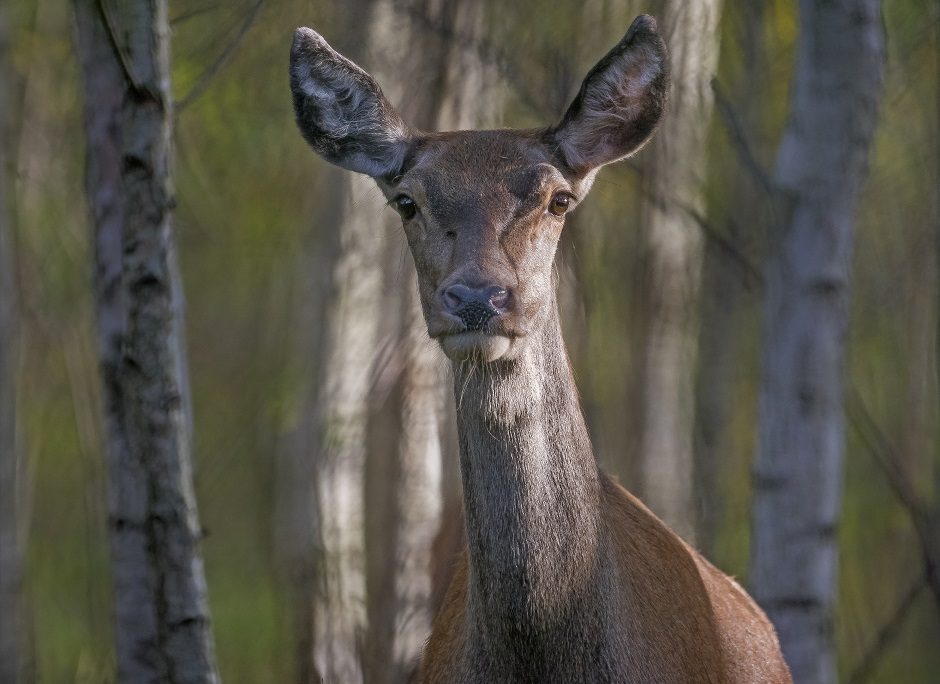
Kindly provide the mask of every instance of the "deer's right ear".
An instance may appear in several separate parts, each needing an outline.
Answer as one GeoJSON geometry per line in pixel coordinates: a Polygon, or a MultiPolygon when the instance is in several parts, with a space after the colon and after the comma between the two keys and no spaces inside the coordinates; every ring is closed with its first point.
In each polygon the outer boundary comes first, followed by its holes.
{"type": "Polygon", "coordinates": [[[636,18],[623,38],[587,75],[579,92],[560,123],[547,131],[547,140],[555,149],[564,164],[578,175],[584,175],[601,166],[628,156],[636,151],[651,137],[663,114],[668,86],[668,69],[665,43],[657,32],[656,22],[652,17],[645,15],[636,18]]]}
{"type": "Polygon", "coordinates": [[[326,160],[350,170],[376,177],[387,177],[400,172],[413,134],[385,97],[375,80],[363,70],[331,48],[321,36],[309,28],[299,28],[295,31],[290,60],[290,81],[297,124],[308,143],[326,160]]]}

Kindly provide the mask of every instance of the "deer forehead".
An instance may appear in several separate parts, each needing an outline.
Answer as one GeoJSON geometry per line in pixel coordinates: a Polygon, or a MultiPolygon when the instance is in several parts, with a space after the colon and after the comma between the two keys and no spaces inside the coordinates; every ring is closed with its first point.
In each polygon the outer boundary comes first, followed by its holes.
{"type": "Polygon", "coordinates": [[[562,191],[574,194],[571,184],[557,167],[550,163],[550,152],[531,135],[517,131],[461,131],[429,136],[417,145],[408,169],[388,190],[389,195],[408,194],[414,198],[430,221],[450,229],[471,226],[494,228],[499,232],[543,209],[548,195],[553,192],[562,191]]]}

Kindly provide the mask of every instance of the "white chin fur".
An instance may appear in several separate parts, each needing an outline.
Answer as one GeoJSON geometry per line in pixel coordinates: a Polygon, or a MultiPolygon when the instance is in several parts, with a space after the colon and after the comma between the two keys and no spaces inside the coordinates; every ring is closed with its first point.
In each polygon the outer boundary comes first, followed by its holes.
{"type": "Polygon", "coordinates": [[[440,343],[446,355],[452,360],[459,361],[474,358],[478,358],[485,362],[491,362],[506,356],[514,345],[511,338],[498,335],[490,335],[479,332],[463,332],[441,338],[440,343]]]}

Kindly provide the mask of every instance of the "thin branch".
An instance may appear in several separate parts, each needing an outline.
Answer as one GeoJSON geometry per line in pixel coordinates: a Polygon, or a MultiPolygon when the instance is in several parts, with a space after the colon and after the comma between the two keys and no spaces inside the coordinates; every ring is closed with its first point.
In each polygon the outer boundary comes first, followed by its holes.
{"type": "MultiPolygon", "coordinates": [[[[713,243],[724,254],[737,264],[744,273],[747,279],[744,283],[746,287],[760,290],[763,286],[763,278],[759,268],[755,265],[751,261],[732,240],[722,234],[708,218],[695,208],[681,201],[675,197],[656,192],[646,183],[641,183],[641,190],[648,199],[660,208],[675,207],[691,218],[699,227],[706,239],[713,243]]],[[[644,168],[633,160],[629,160],[625,165],[642,179],[646,177],[644,168]]],[[[734,228],[733,220],[729,219],[729,223],[734,228]]]]}
{"type": "Polygon", "coordinates": [[[221,6],[221,2],[211,2],[204,6],[193,8],[187,11],[185,11],[169,20],[170,25],[174,26],[196,17],[214,10],[221,6]]]}
{"type": "Polygon", "coordinates": [[[542,100],[534,95],[531,81],[517,74],[517,70],[511,68],[510,56],[508,51],[496,48],[490,40],[459,31],[430,15],[425,9],[405,0],[395,0],[394,8],[405,14],[420,27],[433,32],[440,38],[450,42],[468,54],[472,54],[485,65],[494,67],[502,78],[514,91],[521,104],[533,112],[541,112],[545,104],[542,100]]]}
{"type": "Polygon", "coordinates": [[[256,0],[255,4],[249,9],[234,38],[223,50],[212,64],[207,67],[197,79],[195,84],[191,89],[176,105],[176,112],[182,112],[208,88],[212,80],[231,58],[254,23],[264,3],[264,0],[256,0]]]}
{"type": "Polygon", "coordinates": [[[925,568],[925,579],[934,597],[939,612],[940,610],[940,548],[935,538],[940,529],[936,515],[918,497],[909,478],[903,471],[887,439],[876,423],[856,388],[850,385],[847,391],[845,404],[849,420],[875,460],[884,473],[890,486],[904,509],[908,512],[919,544],[925,568]]]}
{"type": "Polygon", "coordinates": [[[866,404],[855,386],[851,384],[847,389],[845,401],[847,414],[852,425],[879,467],[883,471],[890,486],[900,503],[908,512],[912,519],[919,520],[926,516],[926,512],[914,492],[911,483],[898,464],[898,460],[886,437],[877,424],[866,404]]]}
{"type": "Polygon", "coordinates": [[[858,664],[853,669],[846,680],[846,684],[862,684],[870,678],[874,671],[875,667],[899,635],[905,620],[911,611],[923,589],[927,586],[927,577],[921,573],[914,581],[904,594],[890,617],[884,622],[858,664]]]}
{"type": "Polygon", "coordinates": [[[125,52],[122,48],[117,36],[118,32],[114,22],[107,8],[107,0],[97,0],[97,5],[110,40],[111,44],[117,55],[123,72],[128,81],[135,90],[141,90],[141,82],[135,74],[129,59],[125,52]]]}
{"type": "Polygon", "coordinates": [[[772,179],[757,158],[753,151],[753,147],[747,136],[744,126],[737,115],[729,99],[725,94],[717,78],[712,80],[711,84],[714,96],[715,105],[724,122],[734,144],[742,161],[769,197],[773,197],[775,186],[772,179]]]}

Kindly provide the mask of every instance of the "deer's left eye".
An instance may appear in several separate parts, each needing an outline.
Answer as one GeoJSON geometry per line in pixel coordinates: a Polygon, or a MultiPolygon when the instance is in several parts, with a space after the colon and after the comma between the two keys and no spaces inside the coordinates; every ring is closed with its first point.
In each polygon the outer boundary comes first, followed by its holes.
{"type": "Polygon", "coordinates": [[[559,217],[565,214],[569,207],[571,198],[568,194],[559,192],[554,195],[550,201],[548,209],[551,214],[559,217]]]}
{"type": "Polygon", "coordinates": [[[393,200],[392,204],[396,210],[404,220],[408,220],[414,217],[417,211],[416,204],[412,198],[406,195],[400,195],[393,200]]]}

